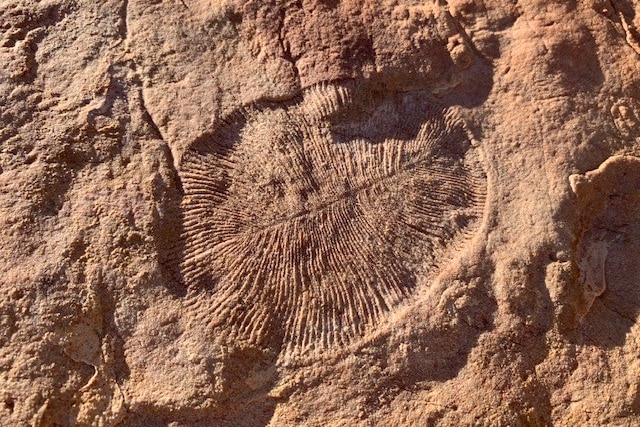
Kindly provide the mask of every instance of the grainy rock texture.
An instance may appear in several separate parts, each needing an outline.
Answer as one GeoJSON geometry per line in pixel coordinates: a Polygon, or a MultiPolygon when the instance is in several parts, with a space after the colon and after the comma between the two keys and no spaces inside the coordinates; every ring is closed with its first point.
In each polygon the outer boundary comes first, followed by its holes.
{"type": "Polygon", "coordinates": [[[369,0],[0,0],[0,425],[5,426],[546,426],[640,425],[640,31],[640,5],[637,1],[369,0]]]}

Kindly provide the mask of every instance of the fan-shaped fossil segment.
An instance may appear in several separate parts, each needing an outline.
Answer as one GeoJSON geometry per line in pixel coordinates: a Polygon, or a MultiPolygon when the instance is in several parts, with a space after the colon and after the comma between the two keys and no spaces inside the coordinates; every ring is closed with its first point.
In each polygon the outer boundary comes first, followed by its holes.
{"type": "Polygon", "coordinates": [[[478,148],[473,146],[466,130],[425,92],[400,93],[380,92],[364,86],[330,84],[311,87],[293,101],[253,104],[229,116],[214,133],[196,140],[182,157],[181,173],[185,194],[181,207],[184,219],[184,255],[181,268],[185,282],[194,289],[214,289],[216,304],[210,308],[211,322],[232,337],[262,343],[276,339],[290,352],[346,345],[369,332],[414,292],[418,283],[433,276],[442,262],[476,229],[482,215],[486,179],[478,148]]]}

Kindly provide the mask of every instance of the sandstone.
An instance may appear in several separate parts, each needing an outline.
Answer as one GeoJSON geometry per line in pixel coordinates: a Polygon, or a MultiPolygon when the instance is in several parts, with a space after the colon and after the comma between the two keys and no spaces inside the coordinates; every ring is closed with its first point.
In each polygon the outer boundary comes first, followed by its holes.
{"type": "Polygon", "coordinates": [[[629,0],[548,1],[466,0],[165,0],[0,0],[0,317],[0,426],[532,426],[640,425],[640,121],[640,3],[629,0]]]}

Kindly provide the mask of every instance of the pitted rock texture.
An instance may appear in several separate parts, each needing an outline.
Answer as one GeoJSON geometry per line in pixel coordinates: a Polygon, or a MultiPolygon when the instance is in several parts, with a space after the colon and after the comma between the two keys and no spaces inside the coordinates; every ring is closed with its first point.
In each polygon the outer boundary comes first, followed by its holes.
{"type": "Polygon", "coordinates": [[[640,3],[630,0],[545,1],[191,0],[0,0],[0,317],[0,426],[315,426],[319,425],[558,426],[640,425],[640,291],[638,280],[640,117],[640,3]],[[367,89],[333,111],[327,92],[345,83],[367,89]],[[320,120],[304,108],[320,92],[320,120]],[[426,143],[418,137],[431,131],[440,136],[426,143]],[[398,227],[401,219],[416,227],[398,227]]]}

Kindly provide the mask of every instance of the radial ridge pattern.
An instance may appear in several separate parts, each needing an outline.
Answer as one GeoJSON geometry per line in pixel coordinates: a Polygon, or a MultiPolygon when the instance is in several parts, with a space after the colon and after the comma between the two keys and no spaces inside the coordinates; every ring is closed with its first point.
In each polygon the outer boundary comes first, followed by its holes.
{"type": "Polygon", "coordinates": [[[219,125],[216,131],[195,141],[182,157],[181,173],[185,194],[182,204],[184,227],[182,274],[188,286],[215,290],[216,304],[210,311],[212,323],[234,337],[258,343],[275,338],[291,353],[347,345],[372,330],[396,307],[412,294],[420,277],[429,277],[437,272],[439,265],[476,229],[482,214],[486,180],[477,147],[473,147],[463,126],[423,92],[400,93],[376,91],[365,86],[324,84],[308,89],[299,97],[288,102],[258,103],[236,112],[219,125]]]}

